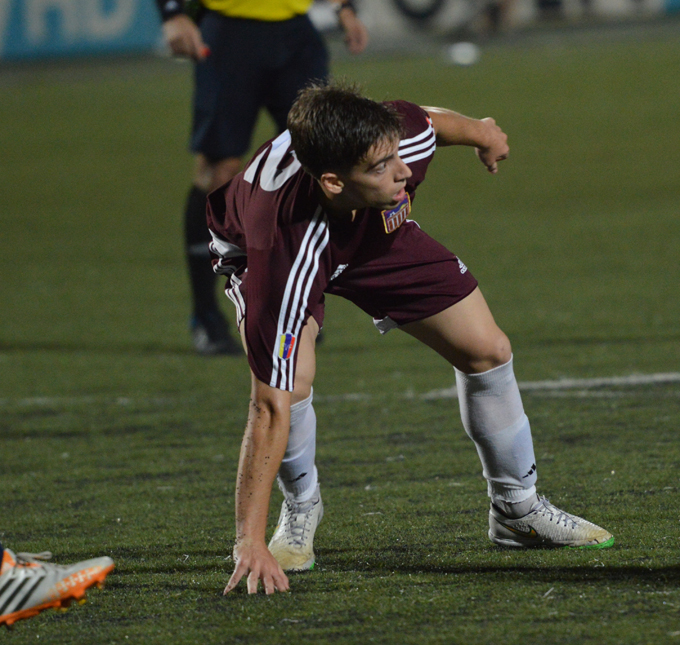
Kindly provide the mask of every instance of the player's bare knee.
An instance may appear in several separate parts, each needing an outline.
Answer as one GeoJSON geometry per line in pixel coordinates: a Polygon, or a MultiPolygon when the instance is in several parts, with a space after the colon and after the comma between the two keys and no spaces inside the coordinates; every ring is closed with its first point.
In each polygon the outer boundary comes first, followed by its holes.
{"type": "Polygon", "coordinates": [[[512,354],[511,344],[507,336],[499,330],[499,332],[490,343],[489,351],[486,358],[487,364],[487,369],[492,369],[508,363],[510,361],[512,354]]]}
{"type": "Polygon", "coordinates": [[[505,364],[511,359],[512,353],[511,345],[509,340],[505,334],[499,330],[492,338],[488,338],[476,354],[468,357],[465,365],[460,370],[466,373],[482,373],[490,370],[505,364]]]}

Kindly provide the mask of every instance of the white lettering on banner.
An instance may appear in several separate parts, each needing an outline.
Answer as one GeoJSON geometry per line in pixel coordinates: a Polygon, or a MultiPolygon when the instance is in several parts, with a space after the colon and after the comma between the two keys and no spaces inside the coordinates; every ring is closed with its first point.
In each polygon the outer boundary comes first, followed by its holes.
{"type": "Polygon", "coordinates": [[[61,15],[61,27],[64,40],[69,41],[76,40],[78,33],[78,0],[26,0],[26,17],[27,41],[32,44],[40,44],[49,38],[46,16],[51,11],[58,11],[61,15]]]}
{"type": "Polygon", "coordinates": [[[101,0],[97,2],[91,0],[85,3],[85,10],[86,26],[88,37],[93,40],[106,40],[118,36],[126,31],[132,22],[138,0],[117,0],[115,10],[107,12],[102,11],[102,4],[101,0]]]}
{"type": "Polygon", "coordinates": [[[7,31],[7,26],[9,18],[11,7],[11,0],[0,0],[0,55],[4,49],[5,38],[7,31]]]}
{"type": "MultiPolygon", "coordinates": [[[[112,40],[127,31],[133,21],[138,0],[115,0],[109,3],[109,11],[104,11],[104,0],[25,0],[26,33],[28,42],[36,45],[44,42],[52,36],[48,32],[47,15],[52,12],[60,13],[60,38],[67,42],[72,42],[77,40],[96,41],[112,40]]],[[[0,0],[4,3],[10,0],[0,0]]]]}

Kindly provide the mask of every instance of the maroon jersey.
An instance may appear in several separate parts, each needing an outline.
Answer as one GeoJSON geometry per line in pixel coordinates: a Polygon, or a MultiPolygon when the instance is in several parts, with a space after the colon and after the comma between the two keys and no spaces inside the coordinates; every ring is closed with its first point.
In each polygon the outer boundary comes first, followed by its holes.
{"type": "MultiPolygon", "coordinates": [[[[399,206],[387,212],[368,208],[357,212],[353,221],[340,221],[326,216],[317,197],[316,181],[302,169],[291,147],[290,135],[287,131],[263,146],[238,176],[208,197],[208,222],[213,238],[211,249],[215,255],[214,271],[231,276],[226,292],[237,307],[240,321],[245,316],[245,335],[250,366],[257,378],[271,386],[292,392],[300,331],[311,315],[322,324],[324,293],[338,294],[353,301],[377,320],[398,325],[432,315],[469,293],[477,285],[468,273],[462,286],[452,289],[442,283],[436,263],[459,261],[450,252],[423,233],[415,223],[407,219],[417,186],[423,181],[435,148],[435,132],[425,110],[411,103],[398,101],[391,103],[402,116],[404,133],[399,145],[399,156],[413,171],[406,185],[407,196],[399,206]]],[[[459,262],[454,267],[460,276],[468,270],[459,262]]]]}

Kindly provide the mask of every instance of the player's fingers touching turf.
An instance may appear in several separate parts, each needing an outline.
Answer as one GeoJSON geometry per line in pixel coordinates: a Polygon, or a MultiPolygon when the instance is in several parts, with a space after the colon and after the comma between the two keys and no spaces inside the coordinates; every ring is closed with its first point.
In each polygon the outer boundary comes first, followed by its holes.
{"type": "Polygon", "coordinates": [[[276,588],[279,592],[285,592],[289,591],[290,587],[288,578],[281,568],[279,566],[279,571],[274,577],[274,581],[276,588]]]}
{"type": "Polygon", "coordinates": [[[244,575],[248,573],[248,567],[244,565],[242,561],[237,564],[237,565],[228,582],[224,590],[223,595],[225,595],[234,589],[242,579],[244,575]]]}
{"type": "Polygon", "coordinates": [[[275,591],[279,590],[273,577],[268,576],[263,578],[263,584],[266,595],[271,595],[275,593],[275,591]]]}
{"type": "Polygon", "coordinates": [[[256,557],[240,556],[235,569],[223,593],[225,595],[237,587],[243,577],[247,576],[246,583],[248,594],[257,594],[259,580],[262,580],[265,593],[269,595],[277,591],[284,592],[289,590],[289,580],[278,563],[265,546],[266,555],[262,557],[256,557]]]}
{"type": "Polygon", "coordinates": [[[274,566],[270,566],[272,563],[268,562],[261,567],[259,571],[253,569],[248,578],[248,594],[257,593],[258,587],[258,580],[262,580],[264,590],[267,595],[272,595],[277,591],[284,592],[289,590],[289,581],[278,562],[272,556],[274,566]]]}
{"type": "Polygon", "coordinates": [[[258,590],[259,576],[257,570],[251,570],[248,576],[247,581],[247,588],[248,594],[256,594],[258,590]]]}

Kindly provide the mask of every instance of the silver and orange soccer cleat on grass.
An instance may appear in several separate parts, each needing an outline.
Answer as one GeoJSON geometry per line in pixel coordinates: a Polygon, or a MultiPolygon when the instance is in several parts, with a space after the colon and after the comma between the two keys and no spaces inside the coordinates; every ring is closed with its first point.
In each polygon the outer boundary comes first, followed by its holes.
{"type": "Polygon", "coordinates": [[[0,569],[0,624],[9,627],[18,620],[32,617],[47,609],[67,608],[73,600],[84,604],[86,590],[95,585],[101,588],[106,577],[114,568],[113,560],[108,557],[100,557],[66,566],[60,566],[44,562],[52,556],[49,552],[39,554],[15,553],[5,548],[0,569]]]}

